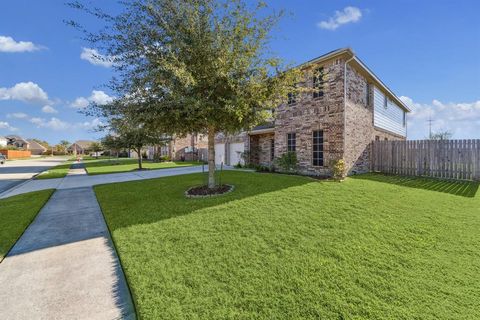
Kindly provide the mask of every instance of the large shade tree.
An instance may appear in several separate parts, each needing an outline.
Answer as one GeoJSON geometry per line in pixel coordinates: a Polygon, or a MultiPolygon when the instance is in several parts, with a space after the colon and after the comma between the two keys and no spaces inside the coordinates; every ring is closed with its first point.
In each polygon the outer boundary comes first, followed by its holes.
{"type": "MultiPolygon", "coordinates": [[[[146,127],[162,129],[165,133],[182,135],[194,132],[208,134],[209,187],[215,187],[215,135],[220,132],[233,133],[248,129],[269,117],[271,110],[286,100],[288,92],[294,90],[294,85],[299,75],[292,69],[287,70],[278,58],[273,57],[269,49],[269,34],[282,14],[264,13],[265,3],[250,6],[241,0],[133,0],[124,4],[122,13],[115,15],[75,2],[69,5],[95,15],[106,22],[106,28],[98,32],[88,32],[75,21],[70,24],[84,31],[88,40],[105,53],[106,59],[112,60],[117,75],[109,85],[124,99],[134,99],[121,111],[146,127]]],[[[107,106],[93,106],[103,113],[118,112],[107,106]]]]}

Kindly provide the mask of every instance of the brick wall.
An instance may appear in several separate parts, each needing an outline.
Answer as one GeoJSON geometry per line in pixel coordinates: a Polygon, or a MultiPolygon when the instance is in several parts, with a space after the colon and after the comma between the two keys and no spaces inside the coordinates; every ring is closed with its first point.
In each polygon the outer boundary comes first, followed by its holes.
{"type": "Polygon", "coordinates": [[[273,163],[271,155],[271,140],[276,138],[274,133],[265,133],[263,134],[256,134],[250,136],[250,161],[255,164],[258,164],[268,166],[272,165],[273,163]]]}
{"type": "Polygon", "coordinates": [[[170,144],[170,153],[172,159],[178,161],[184,158],[186,161],[199,160],[207,160],[208,140],[207,136],[200,134],[189,134],[183,137],[175,137],[170,144]],[[195,147],[198,152],[194,153],[190,152],[186,152],[188,148],[192,148],[190,147],[195,147]]]}
{"type": "Polygon", "coordinates": [[[275,136],[275,153],[278,157],[287,151],[287,133],[296,132],[296,151],[299,164],[299,172],[306,174],[330,174],[330,161],[343,158],[343,129],[344,125],[343,106],[343,59],[336,59],[321,65],[316,65],[312,68],[305,70],[307,76],[304,83],[299,85],[311,88],[313,84],[311,75],[314,69],[323,66],[325,75],[324,93],[323,97],[313,98],[313,92],[307,92],[300,94],[295,104],[283,105],[276,109],[275,136]],[[312,135],[314,130],[324,130],[324,167],[313,166],[312,160],[313,154],[312,146],[313,140],[312,135]]]}
{"type": "Polygon", "coordinates": [[[370,168],[370,161],[371,143],[377,135],[383,141],[386,137],[389,140],[405,140],[405,138],[374,127],[373,122],[373,85],[369,85],[369,103],[367,106],[367,79],[354,68],[348,64],[347,69],[347,90],[346,111],[345,116],[347,125],[345,131],[345,145],[346,151],[344,157],[349,174],[369,172],[370,168]]]}

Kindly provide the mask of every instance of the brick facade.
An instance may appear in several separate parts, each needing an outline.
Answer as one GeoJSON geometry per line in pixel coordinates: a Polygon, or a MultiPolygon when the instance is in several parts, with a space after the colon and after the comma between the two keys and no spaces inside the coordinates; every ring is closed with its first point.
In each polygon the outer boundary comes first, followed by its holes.
{"type": "Polygon", "coordinates": [[[178,161],[183,160],[187,161],[202,160],[207,160],[208,140],[207,135],[197,134],[189,134],[183,137],[174,137],[169,145],[170,157],[174,160],[178,161]]]}
{"type": "Polygon", "coordinates": [[[266,166],[270,166],[274,164],[271,147],[272,145],[272,139],[275,147],[276,146],[275,133],[273,132],[271,133],[266,133],[260,134],[250,135],[249,139],[250,149],[250,163],[258,164],[266,166]]]}
{"type": "Polygon", "coordinates": [[[406,138],[374,127],[373,114],[373,85],[366,86],[371,81],[361,68],[347,64],[346,77],[346,101],[344,98],[345,62],[350,57],[346,54],[303,68],[307,79],[298,86],[313,88],[312,71],[322,66],[324,71],[323,96],[314,97],[311,91],[304,92],[297,97],[295,103],[280,105],[275,112],[275,127],[273,135],[252,135],[250,139],[250,150],[254,150],[253,160],[260,164],[270,164],[270,144],[265,141],[274,138],[275,144],[275,158],[287,152],[287,133],[296,133],[296,148],[299,170],[302,174],[315,175],[331,175],[331,162],[344,158],[349,174],[368,172],[370,168],[369,158],[371,143],[377,135],[379,139],[400,140],[406,138]],[[313,131],[322,130],[324,142],[323,146],[324,166],[313,166],[313,131]],[[369,97],[367,100],[367,90],[369,97]]]}
{"type": "MultiPolygon", "coordinates": [[[[296,132],[296,149],[299,171],[305,174],[329,174],[329,162],[342,158],[343,150],[343,129],[344,125],[343,108],[343,64],[341,60],[336,59],[322,65],[317,65],[305,70],[306,75],[312,74],[313,70],[321,66],[324,68],[323,96],[314,98],[312,92],[306,92],[297,97],[297,103],[282,105],[276,109],[275,136],[276,146],[274,151],[277,156],[287,152],[287,133],[296,132]],[[313,166],[312,135],[314,130],[323,130],[324,140],[324,167],[313,166]]],[[[311,76],[307,76],[305,82],[300,85],[311,88],[313,85],[311,76]]]]}
{"type": "Polygon", "coordinates": [[[373,117],[374,108],[373,103],[373,85],[367,86],[368,81],[366,77],[353,67],[347,65],[347,90],[346,111],[345,116],[347,124],[345,128],[345,141],[346,151],[344,157],[348,170],[349,174],[370,172],[370,162],[371,144],[377,137],[381,140],[405,140],[406,138],[375,127],[373,117]],[[370,96],[367,101],[367,94],[370,96]]]}

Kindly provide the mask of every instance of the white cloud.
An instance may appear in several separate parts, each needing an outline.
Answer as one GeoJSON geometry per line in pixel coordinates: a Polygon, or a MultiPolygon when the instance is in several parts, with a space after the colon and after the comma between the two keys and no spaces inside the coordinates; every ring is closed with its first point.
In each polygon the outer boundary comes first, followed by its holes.
{"type": "Polygon", "coordinates": [[[356,7],[349,6],[340,11],[336,11],[333,17],[331,17],[327,20],[319,22],[317,26],[323,29],[330,30],[334,30],[341,26],[345,24],[358,22],[362,18],[362,13],[360,9],[356,7]]]}
{"type": "Polygon", "coordinates": [[[27,119],[28,115],[24,113],[18,112],[19,113],[15,113],[7,114],[7,118],[8,118],[25,119],[26,117],[27,119]]]}
{"type": "Polygon", "coordinates": [[[74,102],[70,104],[71,107],[81,109],[86,108],[89,104],[89,100],[83,97],[80,97],[76,99],[75,100],[74,102]]]}
{"type": "Polygon", "coordinates": [[[16,131],[19,129],[12,126],[7,122],[4,121],[0,121],[0,129],[3,129],[11,131],[16,131]]]}
{"type": "Polygon", "coordinates": [[[99,105],[104,105],[109,103],[114,99],[111,97],[103,91],[101,91],[93,90],[91,96],[89,97],[89,101],[93,102],[99,105]]]}
{"type": "Polygon", "coordinates": [[[429,119],[433,120],[432,125],[432,131],[434,132],[447,130],[453,132],[453,138],[462,139],[476,139],[480,138],[480,106],[480,100],[468,103],[457,103],[453,102],[445,103],[435,99],[430,103],[419,103],[408,97],[403,96],[399,98],[411,108],[412,112],[408,116],[408,139],[422,139],[428,137],[429,133],[429,119]]]}
{"type": "Polygon", "coordinates": [[[56,109],[49,105],[45,105],[42,109],[42,112],[47,113],[58,113],[58,111],[56,109]]]}
{"type": "Polygon", "coordinates": [[[37,84],[32,82],[21,82],[10,88],[4,88],[0,87],[0,100],[19,100],[24,102],[35,103],[48,103],[48,96],[46,92],[37,84]]]}
{"type": "Polygon", "coordinates": [[[82,52],[81,53],[80,58],[89,62],[94,65],[102,66],[107,68],[112,66],[114,63],[114,58],[112,57],[103,55],[99,53],[96,49],[88,48],[82,48],[82,52]]]}
{"type": "Polygon", "coordinates": [[[91,130],[96,129],[103,125],[104,125],[101,121],[100,119],[96,118],[91,121],[86,121],[82,123],[78,123],[77,126],[78,127],[84,129],[91,130]]]}
{"type": "Polygon", "coordinates": [[[37,126],[37,128],[45,128],[55,130],[63,130],[71,128],[71,124],[68,123],[61,120],[57,118],[53,117],[49,120],[42,118],[32,117],[29,121],[37,126]]]}
{"type": "Polygon", "coordinates": [[[90,103],[94,103],[100,105],[104,105],[111,102],[114,99],[103,91],[99,90],[93,90],[91,94],[88,98],[83,97],[79,97],[75,99],[76,100],[69,105],[74,108],[81,109],[86,108],[90,103]]]}
{"type": "Polygon", "coordinates": [[[34,44],[34,43],[27,41],[15,41],[12,37],[4,36],[0,36],[0,52],[6,52],[10,53],[17,52],[30,52],[42,49],[42,47],[34,44]]]}

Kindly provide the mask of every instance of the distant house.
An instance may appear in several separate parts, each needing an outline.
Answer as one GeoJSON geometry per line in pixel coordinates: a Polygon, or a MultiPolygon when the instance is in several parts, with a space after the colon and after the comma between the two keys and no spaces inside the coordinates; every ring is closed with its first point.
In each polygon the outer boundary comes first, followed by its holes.
{"type": "Polygon", "coordinates": [[[39,143],[31,139],[28,139],[27,141],[29,145],[28,148],[28,150],[30,150],[32,155],[41,155],[47,151],[47,148],[39,143]]]}
{"type": "Polygon", "coordinates": [[[85,140],[78,140],[68,147],[67,151],[70,153],[77,154],[88,154],[91,149],[92,144],[96,142],[95,141],[85,140]]]}
{"type": "Polygon", "coordinates": [[[29,142],[21,137],[17,135],[10,135],[5,137],[7,140],[7,145],[14,146],[14,147],[26,150],[30,149],[29,148],[29,142]]]}
{"type": "Polygon", "coordinates": [[[0,147],[6,147],[8,142],[7,138],[2,136],[0,136],[0,147]]]}

